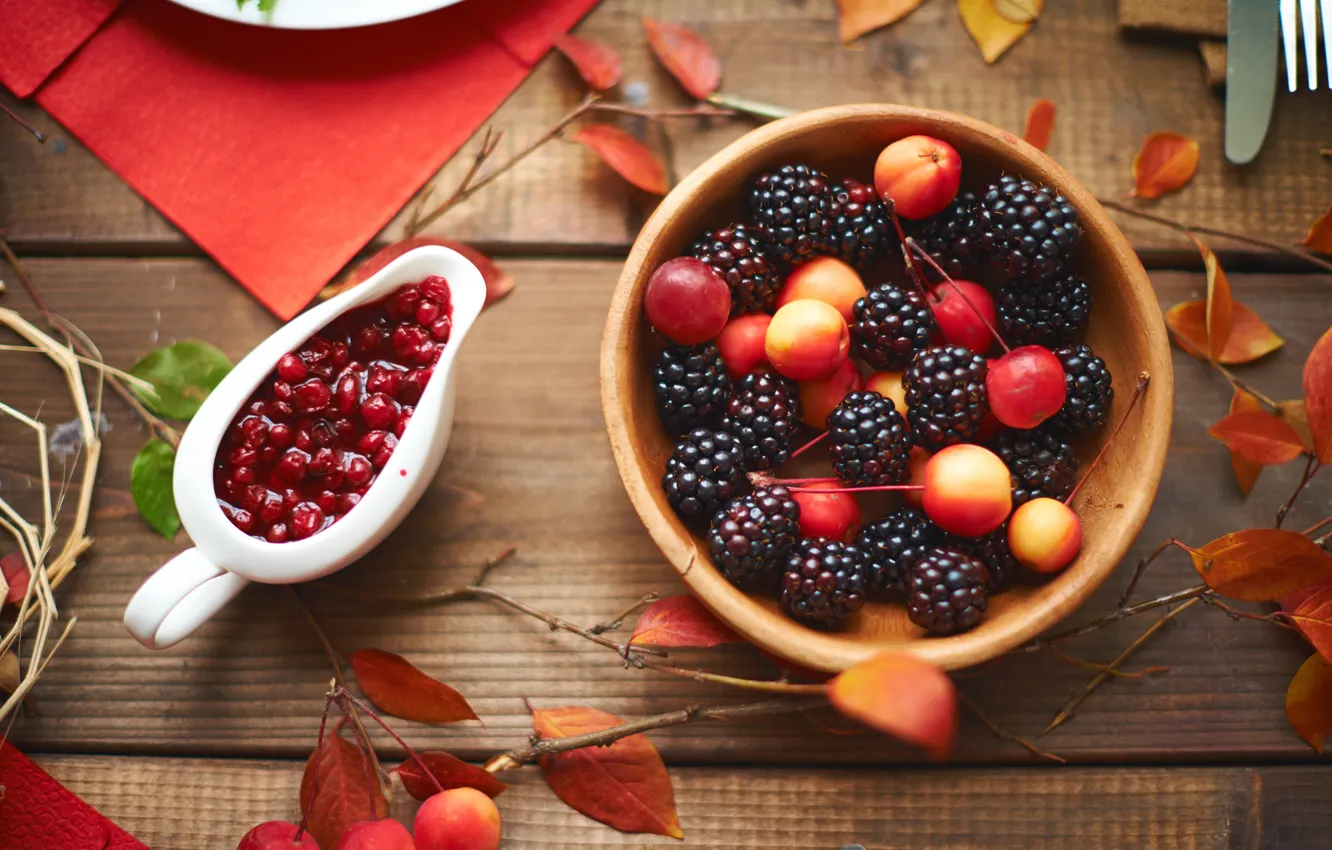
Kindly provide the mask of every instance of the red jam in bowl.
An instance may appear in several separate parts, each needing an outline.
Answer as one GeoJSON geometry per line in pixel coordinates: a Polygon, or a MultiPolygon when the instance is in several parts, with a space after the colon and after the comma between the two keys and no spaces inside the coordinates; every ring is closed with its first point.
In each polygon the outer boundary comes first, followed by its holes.
{"type": "Polygon", "coordinates": [[[220,444],[214,465],[215,494],[222,511],[239,530],[257,539],[278,543],[303,539],[324,530],[355,507],[388,462],[453,330],[450,290],[444,278],[432,275],[418,284],[405,285],[384,299],[347,311],[280,360],[236,416],[220,444]]]}

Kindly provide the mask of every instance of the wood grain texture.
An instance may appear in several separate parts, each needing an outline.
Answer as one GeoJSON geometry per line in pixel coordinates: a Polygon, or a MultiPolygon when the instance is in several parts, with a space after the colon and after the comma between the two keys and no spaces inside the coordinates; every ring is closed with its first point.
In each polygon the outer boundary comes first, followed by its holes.
{"type": "MultiPolygon", "coordinates": [[[[380,549],[333,580],[400,596],[457,586],[471,579],[481,561],[513,542],[517,557],[493,574],[494,585],[578,623],[602,621],[650,590],[676,594],[683,589],[631,510],[611,461],[596,389],[599,336],[619,264],[606,261],[512,261],[518,290],[480,321],[462,354],[456,431],[438,483],[404,524],[380,549]]],[[[141,580],[186,543],[160,540],[136,517],[124,491],[129,461],[146,435],[118,402],[112,399],[93,552],[61,593],[62,612],[81,618],[13,730],[25,750],[298,756],[311,748],[330,669],[315,640],[283,590],[253,586],[195,637],[166,653],[149,653],[128,637],[121,623],[124,605],[141,580]]],[[[400,653],[459,688],[487,723],[432,729],[402,724],[409,740],[479,759],[520,744],[531,731],[523,697],[542,707],[583,703],[628,717],[745,698],[731,690],[624,668],[613,653],[481,601],[417,611],[386,610],[309,588],[302,591],[343,653],[370,645],[400,653]]],[[[1201,608],[1178,619],[1129,665],[1168,665],[1172,672],[1140,681],[1112,681],[1084,705],[1078,718],[1043,740],[1048,749],[1084,761],[1313,760],[1313,754],[1288,729],[1283,711],[1285,686],[1309,651],[1289,633],[1201,608]]],[[[126,366],[155,345],[180,337],[203,337],[237,357],[270,331],[275,321],[206,261],[41,260],[28,265],[50,301],[99,342],[111,363],[126,366]]],[[[1225,449],[1204,432],[1229,409],[1230,389],[1204,365],[1176,352],[1177,405],[1170,462],[1134,558],[1173,532],[1196,544],[1244,525],[1267,525],[1294,483],[1295,468],[1266,470],[1246,503],[1235,488],[1225,449]]],[[[673,763],[875,763],[916,757],[877,735],[830,735],[812,718],[792,717],[756,725],[692,724],[655,736],[666,758],[673,763]]],[[[1276,398],[1298,394],[1300,361],[1326,326],[1329,276],[1231,275],[1235,296],[1255,305],[1289,344],[1244,374],[1276,398]]],[[[1092,674],[1037,654],[961,675],[959,682],[1002,726],[1033,736],[1092,674]]],[[[56,424],[70,415],[52,375],[28,355],[5,354],[0,380],[6,398],[56,424]]],[[[1027,754],[964,719],[956,759],[973,763],[1028,762],[1027,754]]],[[[680,653],[680,664],[761,677],[776,675],[771,665],[746,647],[680,653]]],[[[1140,618],[1094,634],[1068,647],[1081,656],[1106,663],[1149,624],[1140,618]]],[[[34,460],[15,432],[0,422],[0,484],[11,497],[24,491],[11,468],[32,471],[34,460]]],[[[1170,554],[1143,579],[1141,599],[1197,582],[1187,558],[1170,554]]],[[[1201,275],[1159,272],[1151,277],[1165,305],[1203,293],[1201,275]]],[[[1290,525],[1302,528],[1330,512],[1332,484],[1319,480],[1290,525]]],[[[1076,619],[1112,609],[1133,566],[1126,562],[1076,619]]]]}
{"type": "MultiPolygon", "coordinates": [[[[725,91],[801,109],[842,103],[889,102],[959,111],[1020,133],[1027,108],[1038,96],[1052,99],[1060,109],[1049,153],[1098,195],[1116,196],[1131,187],[1129,164],[1145,135],[1167,129],[1197,138],[1202,146],[1202,165],[1190,187],[1151,206],[1163,214],[1288,241],[1298,239],[1332,194],[1332,170],[1317,151],[1332,135],[1332,114],[1313,91],[1279,95],[1264,152],[1256,164],[1239,169],[1224,162],[1221,143],[1223,102],[1209,91],[1192,41],[1126,37],[1117,30],[1115,0],[1069,0],[1049,4],[1033,32],[990,68],[984,65],[950,1],[926,3],[906,20],[844,48],[838,40],[832,4],[822,0],[715,2],[711,0],[604,0],[578,28],[578,34],[613,45],[624,55],[624,88],[662,106],[684,103],[684,95],[650,55],[641,33],[642,15],[679,21],[699,30],[722,54],[725,91]]],[[[183,236],[38,109],[30,106],[21,111],[55,138],[42,147],[10,122],[0,122],[0,228],[22,247],[51,251],[111,249],[136,255],[198,252],[183,236]]],[[[576,145],[551,144],[431,229],[508,253],[624,253],[653,204],[576,145]]],[[[494,116],[494,125],[506,130],[497,158],[519,150],[551,126],[579,97],[577,77],[562,57],[551,55],[494,116]]],[[[666,131],[673,172],[680,177],[752,126],[745,121],[713,120],[702,123],[673,122],[666,131]]],[[[1179,234],[1129,221],[1125,230],[1138,249],[1189,250],[1179,234]]],[[[443,169],[438,194],[445,194],[467,167],[473,144],[443,169]]],[[[401,232],[405,212],[380,237],[389,240],[401,232]]],[[[648,140],[659,145],[658,130],[647,128],[648,140]]]]}
{"type": "MultiPolygon", "coordinates": [[[[716,848],[790,848],[794,850],[834,850],[851,841],[872,848],[988,848],[1160,848],[1164,850],[1222,850],[1226,848],[1298,848],[1308,850],[1332,847],[1332,767],[1218,767],[1214,768],[999,768],[885,772],[684,768],[671,770],[686,846],[716,848]]],[[[294,762],[47,756],[36,760],[72,790],[156,850],[211,850],[231,846],[252,825],[270,819],[294,820],[301,765],[294,762]]],[[[504,775],[513,785],[498,801],[504,825],[504,848],[562,850],[602,847],[665,848],[677,843],[649,836],[621,834],[575,813],[553,796],[535,769],[504,775]]],[[[392,815],[409,824],[416,804],[398,788],[392,815]]]]}

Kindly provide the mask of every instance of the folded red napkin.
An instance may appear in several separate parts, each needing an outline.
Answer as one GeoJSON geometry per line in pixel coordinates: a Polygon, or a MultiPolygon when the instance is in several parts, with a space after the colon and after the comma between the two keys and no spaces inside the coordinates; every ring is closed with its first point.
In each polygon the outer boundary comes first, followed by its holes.
{"type": "Polygon", "coordinates": [[[0,850],[149,850],[146,846],[121,829],[59,783],[7,742],[0,742],[0,784],[5,792],[0,797],[0,850]]]}
{"type": "Polygon", "coordinates": [[[125,0],[120,10],[37,91],[38,102],[280,317],[292,317],[402,206],[526,76],[532,66],[597,0],[475,0],[405,21],[359,29],[322,32],[281,31],[218,21],[160,0],[125,0]]]}
{"type": "Polygon", "coordinates": [[[27,97],[108,18],[118,5],[118,0],[0,0],[0,82],[20,97],[27,97]]]}

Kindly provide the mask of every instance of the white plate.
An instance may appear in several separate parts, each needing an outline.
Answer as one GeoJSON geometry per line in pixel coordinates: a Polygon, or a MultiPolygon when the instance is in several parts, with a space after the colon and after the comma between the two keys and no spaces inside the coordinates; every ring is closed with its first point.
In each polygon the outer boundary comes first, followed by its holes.
{"type": "Polygon", "coordinates": [[[214,17],[247,24],[285,29],[326,30],[372,25],[417,16],[456,4],[462,0],[276,0],[274,10],[267,12],[258,11],[258,0],[249,0],[243,9],[238,9],[236,0],[171,0],[177,4],[214,17]]]}

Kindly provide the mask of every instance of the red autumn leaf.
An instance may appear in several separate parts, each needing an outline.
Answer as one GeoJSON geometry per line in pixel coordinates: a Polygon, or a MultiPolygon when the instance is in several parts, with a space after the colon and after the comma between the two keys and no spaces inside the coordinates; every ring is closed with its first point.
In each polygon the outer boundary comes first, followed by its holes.
{"type": "Polygon", "coordinates": [[[1306,587],[1282,596],[1276,601],[1283,612],[1292,613],[1307,599],[1326,588],[1332,588],[1331,584],[1306,587]]]}
{"type": "Polygon", "coordinates": [[[1313,453],[1314,447],[1312,433],[1308,420],[1307,412],[1303,399],[1281,401],[1277,403],[1278,413],[1296,432],[1307,450],[1313,453]]]}
{"type": "Polygon", "coordinates": [[[581,38],[570,33],[562,36],[555,41],[554,45],[575,67],[583,81],[593,90],[602,91],[612,88],[620,81],[622,70],[622,62],[618,53],[612,48],[606,45],[581,38]]]}
{"type": "MultiPolygon", "coordinates": [[[[649,833],[683,839],[669,776],[655,746],[642,734],[634,734],[618,740],[607,746],[595,746],[543,756],[540,761],[547,783],[560,799],[581,813],[624,832],[649,833]]],[[[563,738],[594,732],[624,723],[622,718],[585,706],[534,710],[534,730],[541,738],[563,738]]]]}
{"type": "Polygon", "coordinates": [[[1247,601],[1271,601],[1303,588],[1332,581],[1332,556],[1306,537],[1294,531],[1271,529],[1250,529],[1227,534],[1190,553],[1195,567],[1208,586],[1224,596],[1247,601]]]}
{"type": "Polygon", "coordinates": [[[1312,251],[1325,254],[1332,254],[1332,205],[1327,212],[1318,217],[1311,225],[1305,239],[1301,244],[1312,251]]]}
{"type": "Polygon", "coordinates": [[[1230,414],[1208,429],[1209,435],[1225,444],[1232,451],[1255,463],[1266,465],[1273,465],[1287,463],[1304,453],[1304,447],[1299,436],[1288,423],[1274,415],[1262,410],[1230,414]]]}
{"type": "Polygon", "coordinates": [[[676,647],[706,648],[728,643],[743,642],[742,638],[723,623],[694,596],[685,594],[661,599],[651,604],[643,613],[630,640],[630,644],[676,647]]]}
{"type": "Polygon", "coordinates": [[[830,682],[828,697],[832,705],[847,716],[924,749],[937,759],[946,758],[955,738],[957,721],[957,699],[952,680],[939,668],[906,653],[884,653],[846,670],[830,682]]]}
{"type": "Polygon", "coordinates": [[[615,171],[636,187],[653,194],[665,194],[667,187],[665,167],[661,160],[638,139],[619,128],[606,124],[593,124],[582,128],[573,136],[573,140],[583,144],[592,150],[615,171]]]}
{"type": "Polygon", "coordinates": [[[1332,328],[1328,329],[1315,344],[1305,363],[1302,382],[1306,416],[1311,432],[1316,455],[1320,463],[1332,464],[1332,328]]]}
{"type": "Polygon", "coordinates": [[[1048,145],[1053,131],[1056,113],[1056,108],[1053,102],[1042,97],[1032,104],[1027,115],[1024,136],[1024,140],[1040,150],[1045,151],[1048,145]]]}
{"type": "Polygon", "coordinates": [[[1234,307],[1228,280],[1215,255],[1207,245],[1191,233],[1190,238],[1194,241],[1204,259],[1207,285],[1207,292],[1205,312],[1205,326],[1207,333],[1207,352],[1210,360],[1215,363],[1223,352],[1232,330],[1234,307]]]}
{"type": "Polygon", "coordinates": [[[9,603],[20,604],[27,593],[30,582],[30,572],[22,554],[16,552],[7,554],[0,559],[0,571],[8,585],[8,591],[3,600],[9,603]]]}
{"type": "MultiPolygon", "coordinates": [[[[463,787],[474,788],[493,798],[503,793],[508,787],[490,772],[461,760],[445,752],[428,751],[417,753],[419,757],[445,790],[463,787]]],[[[415,759],[409,759],[397,768],[399,777],[408,793],[417,800],[423,801],[438,792],[436,786],[415,759]]]]}
{"type": "Polygon", "coordinates": [[[649,45],[660,62],[679,82],[688,93],[699,100],[705,100],[717,90],[721,75],[721,64],[709,45],[699,35],[688,28],[678,24],[643,18],[643,25],[649,45]]]}
{"type": "Polygon", "coordinates": [[[490,306],[511,292],[515,285],[513,278],[486,256],[475,249],[461,242],[430,236],[418,236],[404,239],[385,247],[357,266],[350,270],[337,281],[324,288],[320,293],[320,298],[325,300],[341,293],[367,279],[401,255],[416,248],[426,246],[442,246],[457,251],[474,264],[482,275],[487,288],[486,306],[490,306]]]}
{"type": "Polygon", "coordinates": [[[406,719],[426,723],[445,723],[479,719],[464,697],[452,687],[428,675],[399,655],[377,649],[362,649],[353,653],[350,657],[359,685],[367,697],[384,712],[406,719]]]}
{"type": "Polygon", "coordinates": [[[898,21],[921,5],[924,0],[836,0],[839,35],[843,43],[849,43],[867,33],[898,21]]]}
{"type": "MultiPolygon", "coordinates": [[[[1232,448],[1229,452],[1233,470],[1242,494],[1247,497],[1261,472],[1263,464],[1251,461],[1232,448]]],[[[1230,414],[1262,411],[1263,407],[1256,397],[1246,391],[1236,388],[1231,400],[1230,414]]]]}
{"type": "Polygon", "coordinates": [[[1146,138],[1132,165],[1132,173],[1136,187],[1130,195],[1150,199],[1157,198],[1166,193],[1180,189],[1192,179],[1199,163],[1199,144],[1194,140],[1174,132],[1154,132],[1146,138]]]}
{"type": "MultiPolygon", "coordinates": [[[[1241,302],[1233,301],[1231,332],[1217,361],[1223,364],[1238,365],[1254,361],[1282,347],[1284,342],[1258,315],[1241,302]]],[[[1177,304],[1165,313],[1165,320],[1177,344],[1190,355],[1208,360],[1208,347],[1206,327],[1206,301],[1201,299],[1177,304]]]]}
{"type": "Polygon", "coordinates": [[[388,801],[377,779],[373,779],[374,769],[360,748],[339,735],[340,723],[309,758],[301,782],[299,796],[301,811],[309,814],[308,829],[321,847],[336,847],[343,833],[354,823],[387,816],[388,801]],[[315,784],[315,770],[316,758],[318,762],[317,790],[315,784]],[[373,798],[374,813],[370,809],[373,798]]]}
{"type": "Polygon", "coordinates": [[[1300,668],[1291,681],[1286,698],[1286,715],[1295,732],[1321,755],[1326,737],[1332,730],[1332,663],[1316,652],[1300,668]]]}
{"type": "Polygon", "coordinates": [[[1320,587],[1300,602],[1296,609],[1288,613],[1288,619],[1297,626],[1304,635],[1325,658],[1332,662],[1332,585],[1320,587]]]}

